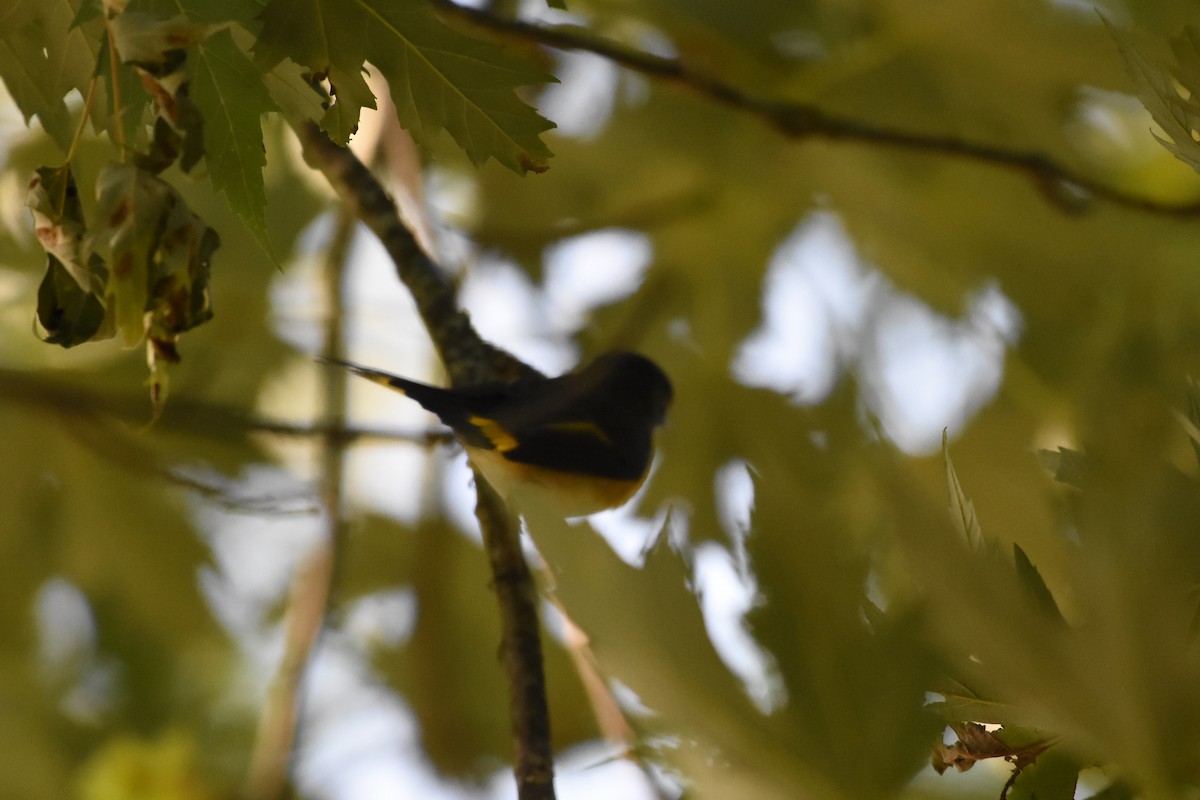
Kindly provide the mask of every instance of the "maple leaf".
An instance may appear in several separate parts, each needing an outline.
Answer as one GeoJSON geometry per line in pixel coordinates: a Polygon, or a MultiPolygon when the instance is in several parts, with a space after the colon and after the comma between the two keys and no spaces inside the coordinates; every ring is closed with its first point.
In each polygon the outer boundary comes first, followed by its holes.
{"type": "Polygon", "coordinates": [[[409,0],[270,0],[262,13],[263,29],[254,53],[263,67],[271,67],[286,56],[329,80],[334,101],[322,125],[341,144],[352,133],[361,108],[374,105],[362,73],[365,61],[375,66],[389,81],[391,96],[401,123],[425,147],[445,129],[477,166],[493,158],[516,172],[541,171],[551,154],[538,135],[554,126],[516,96],[515,88],[553,80],[531,62],[512,55],[499,46],[475,40],[446,26],[428,3],[409,0]]]}
{"type": "Polygon", "coordinates": [[[188,61],[192,99],[204,118],[204,144],[209,173],[214,189],[224,193],[232,209],[244,222],[266,252],[271,253],[265,215],[266,197],[263,174],[266,161],[260,115],[278,109],[264,85],[260,71],[234,41],[227,29],[205,38],[188,61]]]}

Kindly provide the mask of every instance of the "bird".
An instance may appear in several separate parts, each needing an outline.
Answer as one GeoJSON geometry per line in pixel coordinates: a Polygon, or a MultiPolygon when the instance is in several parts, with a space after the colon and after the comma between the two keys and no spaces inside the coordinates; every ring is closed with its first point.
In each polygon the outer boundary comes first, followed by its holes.
{"type": "Polygon", "coordinates": [[[654,453],[653,433],[663,424],[674,394],[669,377],[655,362],[637,352],[615,351],[603,354],[579,370],[556,377],[536,377],[457,388],[441,388],[342,360],[325,359],[373,382],[405,394],[452,429],[474,466],[510,506],[520,512],[537,506],[564,517],[578,517],[621,506],[634,495],[646,479],[654,453]]]}

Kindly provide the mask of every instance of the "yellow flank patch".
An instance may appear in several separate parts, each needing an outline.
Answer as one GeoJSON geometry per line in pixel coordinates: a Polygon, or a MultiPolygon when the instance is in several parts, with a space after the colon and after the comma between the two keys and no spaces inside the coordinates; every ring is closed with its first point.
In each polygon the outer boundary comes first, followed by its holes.
{"type": "Polygon", "coordinates": [[[503,453],[516,449],[520,444],[517,439],[497,422],[489,418],[478,416],[471,416],[468,421],[478,429],[489,441],[496,450],[503,453]]]}
{"type": "Polygon", "coordinates": [[[543,427],[548,430],[559,431],[566,433],[580,434],[594,438],[606,444],[612,445],[611,439],[598,425],[593,422],[585,420],[572,420],[547,424],[543,427]]]}
{"type": "Polygon", "coordinates": [[[575,517],[587,515],[622,505],[634,495],[641,484],[641,480],[621,480],[564,472],[512,461],[496,450],[484,450],[467,446],[467,451],[471,461],[487,480],[516,511],[525,512],[536,508],[565,517],[575,517]]]}

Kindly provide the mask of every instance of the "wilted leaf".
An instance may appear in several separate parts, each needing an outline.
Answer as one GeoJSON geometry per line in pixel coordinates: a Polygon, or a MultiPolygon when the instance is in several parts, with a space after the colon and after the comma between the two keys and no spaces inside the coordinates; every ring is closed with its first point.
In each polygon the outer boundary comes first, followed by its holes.
{"type": "Polygon", "coordinates": [[[68,164],[57,168],[40,167],[26,192],[26,204],[34,216],[35,234],[48,255],[47,269],[38,290],[37,319],[45,333],[43,341],[68,347],[111,334],[110,330],[101,334],[106,315],[102,297],[107,281],[107,270],[102,259],[94,253],[85,259],[81,252],[86,226],[76,184],[68,164]]]}
{"type": "MultiPolygon", "coordinates": [[[[45,333],[43,341],[68,348],[97,338],[105,320],[105,307],[97,293],[84,290],[56,257],[49,254],[47,270],[38,290],[37,319],[45,333]]],[[[102,260],[94,255],[88,262],[98,281],[103,285],[106,275],[102,260]]]]}
{"type": "Polygon", "coordinates": [[[90,247],[106,256],[111,271],[105,298],[126,346],[137,344],[148,331],[155,336],[179,333],[207,320],[211,315],[208,297],[209,260],[219,243],[216,233],[191,213],[173,186],[132,165],[111,165],[102,172],[97,182],[99,197],[96,211],[97,219],[89,238],[90,247]]]}
{"type": "Polygon", "coordinates": [[[931,759],[933,767],[940,775],[952,766],[959,772],[969,771],[979,761],[1011,755],[1012,749],[981,724],[973,722],[963,722],[951,725],[957,737],[957,741],[951,745],[939,745],[935,747],[931,759]]]}
{"type": "Polygon", "coordinates": [[[84,262],[81,252],[82,241],[86,226],[75,180],[68,163],[56,168],[39,167],[27,190],[25,203],[34,216],[34,232],[43,249],[57,259],[85,292],[103,291],[103,283],[96,283],[94,274],[84,262]]]}
{"type": "Polygon", "coordinates": [[[154,103],[154,113],[178,134],[179,140],[163,147],[161,128],[156,122],[153,149],[160,152],[152,153],[149,163],[160,169],[158,156],[169,150],[179,152],[181,168],[189,172],[205,154],[204,116],[193,101],[187,69],[190,59],[196,53],[195,46],[207,36],[212,28],[192,22],[183,16],[166,17],[148,12],[127,11],[114,18],[116,46],[122,62],[129,66],[121,72],[133,73],[154,103]]]}
{"type": "Polygon", "coordinates": [[[209,33],[209,26],[196,23],[181,15],[167,17],[147,12],[126,10],[114,17],[111,23],[117,51],[122,62],[147,66],[166,66],[177,61],[177,54],[202,41],[209,33]]]}
{"type": "Polygon", "coordinates": [[[218,234],[195,215],[179,200],[170,207],[166,218],[156,260],[151,305],[151,335],[160,338],[176,335],[209,320],[212,314],[209,298],[210,264],[212,256],[221,243],[218,234]]]}

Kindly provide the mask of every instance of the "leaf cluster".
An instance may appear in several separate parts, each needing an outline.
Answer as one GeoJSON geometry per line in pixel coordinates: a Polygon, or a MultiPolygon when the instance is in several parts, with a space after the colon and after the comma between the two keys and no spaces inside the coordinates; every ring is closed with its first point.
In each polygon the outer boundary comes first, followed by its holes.
{"type": "MultiPolygon", "coordinates": [[[[163,171],[176,164],[183,173],[204,174],[270,259],[275,260],[266,221],[262,116],[283,111],[293,122],[315,120],[343,146],[356,130],[361,109],[376,105],[365,79],[367,61],[388,81],[398,117],[418,141],[428,144],[447,129],[475,164],[494,158],[515,170],[543,170],[550,152],[537,136],[551,126],[514,95],[514,88],[547,79],[538,68],[494,45],[474,40],[442,24],[428,3],[387,2],[322,5],[279,0],[261,5],[135,1],[116,9],[93,0],[16,4],[6,18],[0,75],[27,121],[36,116],[67,156],[61,167],[42,167],[30,187],[29,201],[48,260],[37,312],[47,342],[71,347],[118,333],[127,347],[147,340],[150,364],[178,361],[177,336],[212,316],[208,295],[211,260],[220,240],[215,231],[193,213],[163,171]],[[87,122],[116,146],[115,164],[94,178],[94,201],[85,206],[70,165],[87,122]],[[65,96],[73,91],[85,99],[83,118],[76,122],[67,111],[65,96]],[[42,69],[56,78],[42,80],[42,69]]],[[[153,381],[156,403],[165,385],[165,374],[155,367],[153,381]]]]}

